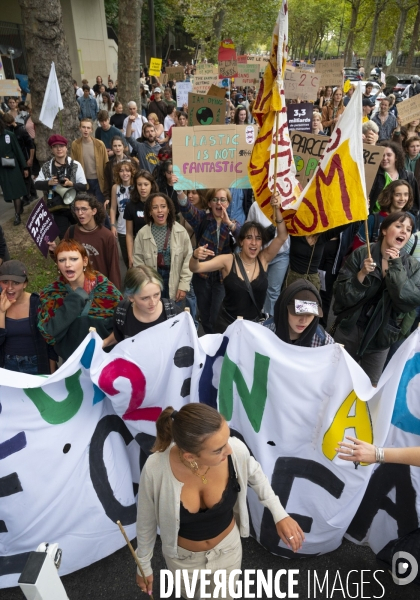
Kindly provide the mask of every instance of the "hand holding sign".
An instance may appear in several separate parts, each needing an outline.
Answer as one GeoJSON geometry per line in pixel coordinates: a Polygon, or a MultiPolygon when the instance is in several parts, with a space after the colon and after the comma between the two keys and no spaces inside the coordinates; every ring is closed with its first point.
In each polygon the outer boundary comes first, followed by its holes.
{"type": "Polygon", "coordinates": [[[48,255],[49,249],[49,242],[54,240],[58,236],[59,232],[58,228],[42,197],[35,206],[27,222],[26,228],[37,246],[46,259],[48,255]]]}

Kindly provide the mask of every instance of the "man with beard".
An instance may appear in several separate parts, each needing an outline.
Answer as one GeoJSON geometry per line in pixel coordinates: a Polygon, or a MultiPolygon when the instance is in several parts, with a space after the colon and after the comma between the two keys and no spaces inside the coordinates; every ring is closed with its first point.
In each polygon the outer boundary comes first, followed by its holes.
{"type": "Polygon", "coordinates": [[[148,123],[144,124],[142,134],[142,141],[136,141],[131,131],[131,122],[129,119],[127,127],[126,141],[131,145],[139,161],[141,169],[144,169],[152,173],[157,164],[159,163],[158,154],[161,148],[160,144],[158,144],[156,140],[157,134],[154,125],[148,123]]]}

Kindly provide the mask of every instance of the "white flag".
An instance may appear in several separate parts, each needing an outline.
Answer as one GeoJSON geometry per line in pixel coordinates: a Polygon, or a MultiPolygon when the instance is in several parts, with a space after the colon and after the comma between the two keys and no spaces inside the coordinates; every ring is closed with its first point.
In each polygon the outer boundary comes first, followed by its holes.
{"type": "Polygon", "coordinates": [[[55,69],[55,65],[53,61],[51,68],[43,103],[39,119],[42,123],[51,129],[53,128],[53,124],[59,110],[64,108],[58,81],[55,69]]]}

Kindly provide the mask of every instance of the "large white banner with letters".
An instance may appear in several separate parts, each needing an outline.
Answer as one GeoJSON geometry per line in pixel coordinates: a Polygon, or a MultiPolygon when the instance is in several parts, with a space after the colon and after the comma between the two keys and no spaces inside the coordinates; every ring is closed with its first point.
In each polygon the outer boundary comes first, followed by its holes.
{"type": "MultiPolygon", "coordinates": [[[[367,540],[376,552],[392,539],[416,527],[420,510],[418,499],[418,469],[390,465],[357,467],[337,459],[334,448],[346,433],[383,445],[420,445],[420,413],[416,399],[419,393],[420,349],[419,333],[415,332],[394,357],[375,391],[364,373],[338,344],[309,350],[284,344],[270,331],[254,323],[238,321],[223,335],[213,335],[198,339],[192,319],[185,313],[122,343],[107,355],[102,351],[99,337],[92,333],[58,372],[47,378],[0,371],[0,588],[15,585],[29,553],[42,542],[58,542],[64,553],[60,575],[75,571],[115,551],[125,543],[115,523],[119,518],[132,538],[135,534],[136,498],[139,473],[154,439],[156,418],[167,404],[179,409],[185,402],[200,401],[219,408],[231,425],[233,435],[241,437],[261,464],[287,511],[297,518],[307,535],[301,556],[330,552],[339,546],[345,533],[358,544],[367,540]]],[[[279,540],[270,515],[265,512],[250,490],[249,496],[254,535],[271,552],[288,557],[290,552],[279,540]]]]}

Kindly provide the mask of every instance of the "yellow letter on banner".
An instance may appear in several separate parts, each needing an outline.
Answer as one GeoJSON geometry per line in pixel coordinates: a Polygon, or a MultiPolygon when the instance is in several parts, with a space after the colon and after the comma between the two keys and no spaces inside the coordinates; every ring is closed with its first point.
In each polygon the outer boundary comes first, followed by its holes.
{"type": "Polygon", "coordinates": [[[326,432],[324,436],[322,447],[324,455],[330,460],[333,460],[336,455],[335,449],[339,441],[344,440],[346,429],[354,428],[356,437],[369,443],[373,443],[373,436],[371,420],[367,402],[361,401],[357,396],[353,390],[344,401],[339,408],[330,427],[326,432]],[[354,416],[348,414],[354,404],[354,416]]]}

